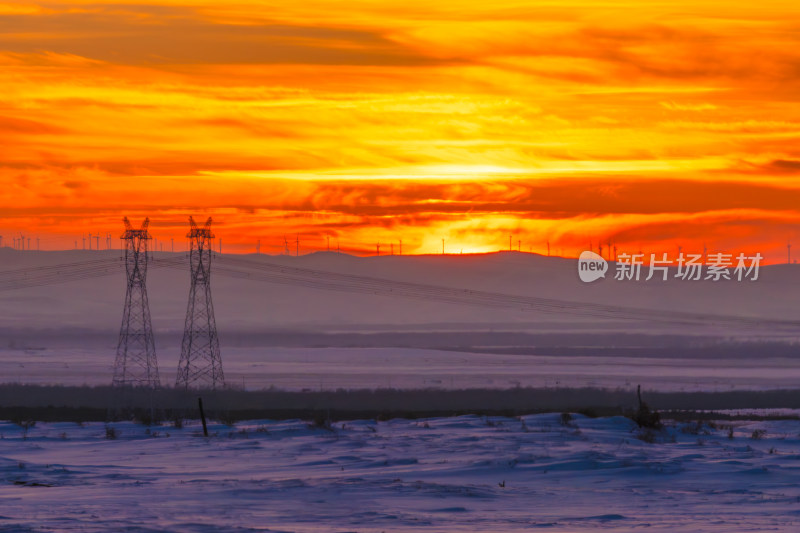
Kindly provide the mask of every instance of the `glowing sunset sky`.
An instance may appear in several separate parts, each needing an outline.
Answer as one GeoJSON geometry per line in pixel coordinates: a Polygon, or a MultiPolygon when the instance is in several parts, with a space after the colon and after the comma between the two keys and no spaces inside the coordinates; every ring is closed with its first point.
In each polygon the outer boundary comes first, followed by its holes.
{"type": "Polygon", "coordinates": [[[269,254],[283,250],[283,235],[301,234],[301,250],[324,249],[327,235],[347,250],[368,253],[402,239],[405,253],[437,253],[444,237],[448,253],[507,249],[509,234],[527,249],[573,254],[602,238],[628,250],[665,251],[707,247],[716,251],[760,251],[773,261],[784,260],[787,239],[800,240],[800,5],[796,1],[735,3],[718,1],[606,2],[321,1],[143,2],[0,3],[0,231],[7,245],[12,234],[40,235],[43,248],[70,248],[83,232],[122,233],[122,215],[138,220],[150,215],[153,234],[164,241],[185,235],[187,214],[214,217],[227,251],[254,251],[257,238],[269,254]]]}

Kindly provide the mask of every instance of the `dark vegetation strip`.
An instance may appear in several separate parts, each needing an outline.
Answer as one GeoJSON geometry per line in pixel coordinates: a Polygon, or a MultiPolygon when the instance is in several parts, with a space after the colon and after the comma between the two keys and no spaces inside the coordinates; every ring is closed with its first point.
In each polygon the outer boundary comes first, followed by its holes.
{"type": "MultiPolygon", "coordinates": [[[[167,388],[155,391],[144,389],[116,389],[109,387],[85,387],[0,384],[0,420],[66,421],[103,421],[115,419],[147,419],[198,418],[197,397],[202,397],[210,418],[224,422],[251,419],[279,419],[334,420],[444,417],[468,414],[496,416],[513,416],[545,412],[576,412],[594,416],[627,414],[638,408],[636,389],[553,388],[474,389],[454,390],[431,389],[415,390],[390,389],[295,392],[275,390],[253,391],[231,390],[183,390],[167,388]]],[[[645,389],[641,392],[648,405],[669,418],[703,418],[711,415],[697,412],[714,410],[800,408],[800,390],[705,392],[650,392],[645,389]]],[[[731,418],[735,415],[714,415],[714,418],[731,418]]]]}

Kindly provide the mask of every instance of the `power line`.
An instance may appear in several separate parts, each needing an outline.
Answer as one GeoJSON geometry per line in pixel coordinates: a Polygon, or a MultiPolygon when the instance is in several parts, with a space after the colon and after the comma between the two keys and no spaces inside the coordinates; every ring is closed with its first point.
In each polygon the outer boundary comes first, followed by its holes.
{"type": "MultiPolygon", "coordinates": [[[[721,326],[763,329],[800,330],[800,321],[752,318],[736,316],[649,309],[599,304],[456,288],[356,275],[343,274],[320,270],[286,266],[259,260],[214,254],[216,274],[233,278],[333,291],[398,297],[501,309],[563,314],[615,320],[633,320],[701,326],[721,326]]],[[[0,291],[30,288],[113,275],[121,272],[123,264],[118,258],[114,258],[4,271],[0,271],[0,291]]],[[[167,268],[184,270],[188,261],[188,253],[168,258],[160,258],[150,261],[150,268],[167,268]]]]}
{"type": "Polygon", "coordinates": [[[651,309],[588,303],[446,287],[339,273],[296,267],[290,267],[238,257],[220,257],[215,271],[224,276],[328,290],[392,296],[439,301],[449,303],[574,315],[610,319],[664,322],[693,325],[726,325],[736,327],[765,327],[800,329],[800,321],[766,319],[651,309]]]}

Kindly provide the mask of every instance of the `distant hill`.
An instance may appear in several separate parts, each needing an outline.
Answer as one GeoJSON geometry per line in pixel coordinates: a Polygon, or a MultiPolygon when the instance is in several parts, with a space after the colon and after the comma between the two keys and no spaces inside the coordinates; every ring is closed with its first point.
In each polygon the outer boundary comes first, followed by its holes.
{"type": "MultiPolygon", "coordinates": [[[[613,281],[613,265],[607,279],[585,284],[578,279],[576,260],[514,252],[501,252],[493,254],[357,257],[323,251],[298,257],[258,255],[245,256],[254,261],[353,275],[456,288],[639,308],[792,320],[800,320],[800,268],[796,265],[761,266],[758,281],[613,281]]],[[[346,293],[214,275],[212,264],[212,287],[218,327],[229,337],[267,332],[324,333],[347,332],[408,331],[629,332],[692,333],[692,327],[633,321],[615,321],[564,314],[490,308],[381,295],[346,293]]],[[[126,282],[122,268],[115,275],[54,285],[0,292],[0,343],[15,332],[27,332],[41,337],[70,339],[115,338],[121,316],[126,282]]],[[[182,332],[189,285],[188,266],[186,271],[152,268],[147,276],[153,324],[157,332],[173,340],[182,332]]],[[[3,247],[0,251],[0,271],[120,257],[120,251],[92,251],[22,252],[3,247]]],[[[722,336],[733,336],[745,333],[734,328],[706,328],[701,332],[722,336]]],[[[155,253],[157,260],[181,254],[155,253]]]]}

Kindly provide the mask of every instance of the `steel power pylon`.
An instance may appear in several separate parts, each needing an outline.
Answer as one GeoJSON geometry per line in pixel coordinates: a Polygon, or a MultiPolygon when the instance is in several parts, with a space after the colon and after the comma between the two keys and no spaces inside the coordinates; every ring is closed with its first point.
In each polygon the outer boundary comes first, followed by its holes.
{"type": "Polygon", "coordinates": [[[176,387],[188,388],[194,386],[216,388],[224,386],[224,376],[221,361],[220,351],[211,295],[210,274],[212,247],[211,241],[214,237],[211,231],[212,220],[210,216],[203,227],[199,227],[190,216],[190,231],[187,235],[190,240],[191,285],[180,358],[176,382],[176,387]]]}
{"type": "Polygon", "coordinates": [[[114,367],[112,386],[143,386],[157,389],[160,384],[146,285],[147,263],[148,263],[147,242],[151,237],[148,231],[149,221],[147,217],[139,229],[134,229],[127,218],[124,218],[125,230],[121,238],[125,241],[125,261],[127,277],[127,286],[124,309],[117,350],[114,367]]]}

